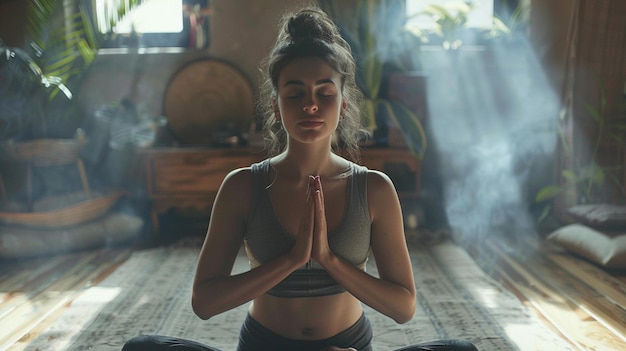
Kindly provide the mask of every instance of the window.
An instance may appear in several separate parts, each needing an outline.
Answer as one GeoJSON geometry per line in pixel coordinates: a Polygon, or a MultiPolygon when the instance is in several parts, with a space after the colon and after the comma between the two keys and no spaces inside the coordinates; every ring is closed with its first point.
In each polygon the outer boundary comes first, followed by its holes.
{"type": "MultiPolygon", "coordinates": [[[[162,0],[157,2],[149,1],[143,4],[121,19],[113,30],[116,34],[129,34],[134,30],[140,33],[179,33],[183,30],[182,11],[182,2],[179,0],[162,0]]],[[[108,18],[111,16],[107,13],[114,10],[114,0],[97,0],[96,5],[97,18],[100,32],[104,34],[109,31],[108,18]]]]}
{"type": "MultiPolygon", "coordinates": [[[[458,14],[457,4],[462,3],[464,1],[438,0],[406,0],[406,11],[409,16],[413,16],[409,21],[408,26],[426,29],[431,29],[435,27],[435,23],[433,18],[420,13],[426,9],[430,4],[441,6],[447,9],[452,16],[458,14]]],[[[487,27],[491,27],[494,14],[494,0],[474,0],[469,2],[475,7],[468,14],[466,26],[470,28],[487,27]]]]}
{"type": "Polygon", "coordinates": [[[111,29],[108,19],[113,18],[120,3],[128,2],[128,0],[94,0],[95,7],[94,11],[100,32],[105,35],[106,40],[103,47],[108,48],[131,47],[187,47],[200,49],[209,47],[209,17],[211,9],[209,0],[144,0],[142,4],[136,7],[125,16],[111,29]]]}
{"type": "Polygon", "coordinates": [[[491,36],[484,33],[492,33],[494,26],[494,0],[458,0],[454,1],[448,0],[406,0],[406,8],[408,18],[406,29],[418,35],[423,42],[432,45],[441,45],[448,49],[456,49],[463,45],[479,45],[484,43],[485,39],[491,36]]]}

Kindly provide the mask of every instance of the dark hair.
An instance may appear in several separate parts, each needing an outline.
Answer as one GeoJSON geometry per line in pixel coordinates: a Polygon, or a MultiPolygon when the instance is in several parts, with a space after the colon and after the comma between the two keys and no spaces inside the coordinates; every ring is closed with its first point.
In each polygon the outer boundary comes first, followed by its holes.
{"type": "Polygon", "coordinates": [[[358,160],[359,148],[358,143],[362,134],[365,130],[361,127],[360,106],[362,99],[362,94],[355,82],[356,65],[349,45],[340,34],[339,29],[326,13],[317,7],[308,7],[293,14],[286,14],[280,23],[278,36],[273,48],[263,62],[262,71],[265,79],[261,86],[260,95],[258,102],[260,113],[264,120],[265,137],[269,143],[269,154],[276,154],[284,151],[286,144],[286,134],[273,112],[272,101],[277,95],[277,84],[281,70],[294,59],[306,57],[317,57],[322,59],[341,75],[341,90],[346,107],[343,111],[337,130],[337,140],[335,144],[345,152],[347,157],[353,160],[358,160]]]}

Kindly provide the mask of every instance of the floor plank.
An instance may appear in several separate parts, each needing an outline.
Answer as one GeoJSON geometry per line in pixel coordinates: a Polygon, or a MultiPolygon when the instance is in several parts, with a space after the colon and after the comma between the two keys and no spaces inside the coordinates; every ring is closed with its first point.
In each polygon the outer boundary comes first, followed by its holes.
{"type": "MultiPolygon", "coordinates": [[[[532,242],[516,240],[514,245],[497,240],[492,240],[481,245],[480,254],[494,257],[490,262],[482,261],[486,271],[511,289],[546,321],[553,330],[557,331],[575,347],[581,350],[626,350],[626,333],[625,329],[626,306],[619,303],[624,297],[621,292],[623,282],[619,276],[615,277],[577,258],[561,257],[562,260],[580,260],[575,264],[581,268],[574,269],[570,261],[567,270],[556,262],[559,258],[548,256],[554,252],[543,250],[532,242]],[[579,270],[587,273],[579,275],[579,270]],[[513,245],[516,250],[510,250],[513,245]],[[599,281],[606,282],[598,285],[599,281]]],[[[471,249],[475,257],[480,258],[476,249],[471,249]]]]}
{"type": "Polygon", "coordinates": [[[12,267],[6,268],[14,271],[16,276],[21,277],[22,281],[9,280],[3,281],[2,286],[3,298],[0,307],[0,320],[5,322],[0,330],[0,350],[29,335],[30,331],[53,316],[65,305],[69,304],[83,290],[95,282],[100,281],[116,267],[131,255],[131,249],[102,249],[53,257],[43,261],[38,260],[27,263],[19,263],[12,267]],[[11,283],[16,283],[13,287],[7,284],[11,283]]]}

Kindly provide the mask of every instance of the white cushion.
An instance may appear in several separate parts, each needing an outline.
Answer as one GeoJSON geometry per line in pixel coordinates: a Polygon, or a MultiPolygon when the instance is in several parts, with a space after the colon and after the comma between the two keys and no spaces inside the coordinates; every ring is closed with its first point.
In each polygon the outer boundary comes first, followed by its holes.
{"type": "Polygon", "coordinates": [[[552,242],[599,265],[609,268],[617,268],[622,269],[626,268],[626,234],[607,234],[580,224],[572,224],[558,229],[550,234],[547,239],[552,242]]]}
{"type": "Polygon", "coordinates": [[[10,259],[60,253],[115,244],[131,239],[139,233],[144,223],[140,217],[119,213],[112,213],[90,222],[69,228],[55,229],[32,229],[14,226],[0,226],[0,258],[10,259]]]}

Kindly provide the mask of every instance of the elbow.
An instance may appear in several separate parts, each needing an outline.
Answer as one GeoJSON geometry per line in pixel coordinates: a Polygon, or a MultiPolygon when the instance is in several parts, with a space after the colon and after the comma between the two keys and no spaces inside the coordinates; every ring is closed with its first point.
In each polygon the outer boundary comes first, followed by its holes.
{"type": "Polygon", "coordinates": [[[410,321],[413,317],[415,312],[415,308],[411,308],[413,309],[409,309],[402,311],[395,316],[394,321],[399,324],[404,324],[410,321]]]}
{"type": "Polygon", "coordinates": [[[203,320],[207,320],[216,315],[216,313],[212,313],[210,308],[202,299],[197,297],[194,294],[192,297],[191,304],[193,312],[201,319],[203,320]]]}
{"type": "Polygon", "coordinates": [[[415,313],[416,307],[416,300],[415,295],[412,295],[409,301],[409,299],[402,305],[403,306],[396,314],[393,318],[396,323],[400,324],[404,324],[410,321],[413,317],[415,313]]]}
{"type": "Polygon", "coordinates": [[[413,318],[415,311],[415,306],[414,304],[409,308],[407,308],[401,311],[395,316],[394,321],[399,324],[404,324],[408,322],[413,318]]]}

